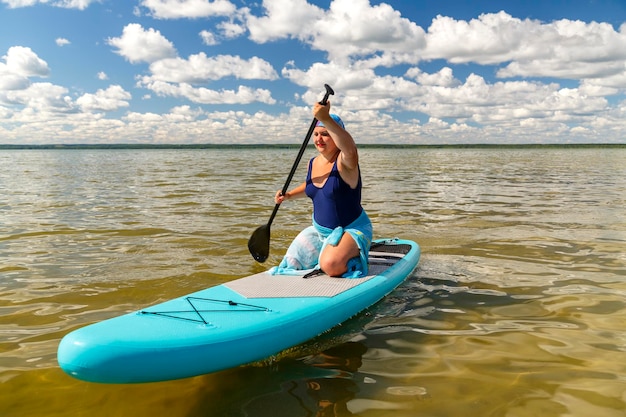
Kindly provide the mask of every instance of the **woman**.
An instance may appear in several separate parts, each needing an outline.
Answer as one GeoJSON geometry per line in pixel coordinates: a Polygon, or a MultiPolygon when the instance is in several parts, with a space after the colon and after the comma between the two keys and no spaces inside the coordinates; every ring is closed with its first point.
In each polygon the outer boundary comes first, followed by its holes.
{"type": "Polygon", "coordinates": [[[313,133],[314,143],[319,155],[310,160],[306,181],[282,196],[279,190],[274,197],[277,205],[284,201],[308,196],[313,201],[313,225],[302,231],[290,246],[280,265],[272,272],[280,273],[317,267],[331,276],[359,277],[367,274],[367,258],[372,236],[372,225],[367,215],[361,206],[361,180],[357,147],[350,133],[346,131],[340,117],[330,113],[330,102],[325,105],[316,103],[313,109],[314,116],[318,121],[313,133]]]}

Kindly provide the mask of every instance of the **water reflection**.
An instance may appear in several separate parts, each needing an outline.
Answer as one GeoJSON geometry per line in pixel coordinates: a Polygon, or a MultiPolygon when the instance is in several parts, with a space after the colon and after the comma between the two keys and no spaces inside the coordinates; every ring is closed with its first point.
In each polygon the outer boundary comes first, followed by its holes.
{"type": "Polygon", "coordinates": [[[297,397],[299,402],[308,415],[319,417],[333,417],[353,415],[348,409],[347,405],[349,401],[353,399],[358,391],[358,385],[350,378],[362,366],[362,356],[368,350],[363,344],[356,342],[348,342],[304,359],[303,363],[317,369],[324,370],[327,375],[290,382],[291,387],[286,390],[289,394],[297,397]]]}
{"type": "Polygon", "coordinates": [[[299,416],[334,417],[355,415],[348,410],[348,403],[358,394],[359,386],[353,378],[362,363],[362,357],[368,348],[359,342],[347,342],[297,360],[293,359],[283,359],[268,367],[251,367],[229,372],[229,380],[246,380],[244,387],[236,384],[237,388],[231,386],[231,382],[226,382],[227,386],[219,387],[219,392],[215,392],[215,378],[208,375],[205,379],[205,385],[212,389],[205,394],[205,399],[198,403],[190,415],[215,415],[269,417],[295,417],[299,416]],[[232,387],[236,392],[228,390],[232,387]]]}

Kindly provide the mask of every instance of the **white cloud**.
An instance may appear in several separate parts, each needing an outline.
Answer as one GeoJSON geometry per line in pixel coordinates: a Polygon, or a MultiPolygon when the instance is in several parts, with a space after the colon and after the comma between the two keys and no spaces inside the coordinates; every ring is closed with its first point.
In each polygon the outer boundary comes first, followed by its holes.
{"type": "MultiPolygon", "coordinates": [[[[18,8],[32,6],[40,2],[40,0],[2,0],[2,3],[6,3],[9,8],[18,8]]],[[[46,0],[41,0],[44,1],[46,0]]]]}
{"type": "Polygon", "coordinates": [[[341,60],[350,57],[365,57],[375,54],[381,54],[381,65],[389,65],[398,63],[409,62],[413,63],[418,61],[417,51],[423,48],[424,42],[424,31],[416,24],[401,16],[401,14],[385,2],[371,7],[369,0],[336,0],[331,3],[330,10],[325,17],[311,26],[314,31],[311,46],[316,49],[327,51],[331,60],[341,60]]]}
{"type": "Polygon", "coordinates": [[[394,64],[407,62],[416,63],[419,55],[415,52],[422,48],[425,42],[423,29],[402,16],[388,4],[370,5],[369,0],[335,0],[331,2],[330,9],[326,12],[304,0],[263,0],[266,15],[260,17],[248,16],[246,20],[251,40],[260,43],[264,43],[285,38],[295,38],[307,43],[315,49],[327,52],[331,61],[337,60],[344,61],[350,58],[369,57],[379,65],[389,66],[394,64]]]}
{"type": "Polygon", "coordinates": [[[184,98],[196,103],[207,104],[249,104],[255,102],[259,102],[269,104],[275,104],[276,101],[272,98],[270,90],[264,89],[257,89],[240,85],[237,90],[222,90],[218,91],[202,87],[195,87],[187,83],[179,83],[175,84],[156,80],[143,80],[142,86],[151,90],[160,96],[166,96],[184,98]]]}
{"type": "Polygon", "coordinates": [[[163,59],[150,64],[151,75],[143,76],[138,79],[138,86],[150,89],[160,96],[166,96],[184,98],[196,103],[211,104],[248,104],[254,102],[260,102],[270,104],[276,103],[269,90],[241,86],[236,90],[214,90],[196,85],[231,77],[239,79],[256,80],[275,80],[279,76],[268,61],[255,57],[245,60],[237,56],[223,55],[208,57],[204,52],[190,56],[188,59],[176,58],[163,59]]]}
{"type": "MultiPolygon", "coordinates": [[[[0,104],[19,110],[24,110],[28,112],[36,112],[55,113],[72,111],[71,99],[67,95],[68,89],[48,83],[32,83],[29,77],[46,77],[50,72],[47,63],[38,57],[30,48],[18,46],[9,47],[6,55],[2,57],[6,63],[0,62],[0,104]]],[[[5,117],[14,112],[3,111],[5,117]]]]}
{"type": "Polygon", "coordinates": [[[298,69],[294,66],[293,62],[288,62],[286,66],[282,69],[282,75],[297,85],[306,86],[315,89],[317,89],[327,83],[331,84],[336,91],[341,91],[345,93],[351,90],[360,90],[368,87],[374,82],[376,75],[373,69],[369,68],[357,68],[347,65],[342,65],[333,62],[329,63],[315,63],[306,71],[298,69]]]}
{"type": "Polygon", "coordinates": [[[101,111],[105,112],[117,110],[123,107],[129,107],[129,101],[132,97],[131,94],[126,91],[119,85],[111,85],[105,90],[100,89],[94,94],[84,94],[76,100],[76,104],[81,107],[82,110],[88,112],[97,112],[101,111]]]}
{"type": "Polygon", "coordinates": [[[58,0],[54,1],[44,0],[2,0],[2,4],[3,3],[7,4],[9,8],[17,8],[33,6],[39,4],[49,4],[53,6],[64,8],[84,10],[92,3],[100,2],[102,0],[58,0]]]}
{"type": "Polygon", "coordinates": [[[309,3],[305,0],[263,0],[263,6],[266,11],[266,15],[259,17],[252,15],[247,16],[247,26],[250,33],[250,37],[254,42],[265,43],[273,40],[291,37],[303,40],[309,36],[309,32],[323,16],[323,11],[318,7],[309,3]]]}
{"type": "Polygon", "coordinates": [[[193,109],[187,105],[184,105],[175,107],[170,110],[170,114],[172,119],[183,121],[190,121],[195,119],[201,116],[204,112],[200,109],[193,109]]]}
{"type": "Polygon", "coordinates": [[[240,24],[233,21],[224,21],[226,22],[221,22],[216,26],[220,31],[222,36],[227,39],[231,39],[236,38],[242,35],[246,32],[246,27],[240,24]]]}
{"type": "Polygon", "coordinates": [[[227,16],[233,14],[236,10],[235,5],[227,0],[142,0],[141,5],[147,8],[154,17],[158,19],[200,18],[215,16],[227,16]]]}
{"type": "Polygon", "coordinates": [[[416,79],[419,84],[430,86],[453,87],[459,86],[462,83],[454,77],[452,69],[449,67],[445,67],[436,73],[430,74],[423,72],[418,67],[412,67],[405,74],[406,77],[416,79]]]}
{"type": "Polygon", "coordinates": [[[282,75],[294,83],[300,85],[306,86],[310,89],[302,96],[304,102],[311,103],[319,99],[321,86],[328,82],[339,94],[330,98],[331,103],[338,105],[347,110],[385,109],[391,111],[400,109],[403,100],[421,95],[420,88],[416,83],[401,77],[385,76],[379,76],[370,68],[356,68],[335,63],[324,64],[315,62],[306,72],[295,68],[290,65],[282,69],[282,75]]]}
{"type": "Polygon", "coordinates": [[[467,124],[471,123],[485,130],[489,125],[514,126],[524,119],[544,120],[544,123],[588,123],[591,115],[606,111],[609,105],[604,97],[587,95],[584,90],[573,88],[561,88],[557,83],[547,84],[525,81],[512,81],[489,83],[480,75],[470,74],[463,83],[455,77],[451,69],[446,67],[435,73],[429,74],[417,69],[410,69],[405,76],[416,79],[416,83],[400,76],[378,76],[370,68],[357,70],[336,64],[322,64],[316,63],[307,71],[285,67],[282,74],[294,83],[307,86],[308,90],[302,97],[306,103],[311,103],[320,98],[320,87],[329,78],[336,90],[341,92],[338,97],[331,97],[331,103],[340,106],[342,112],[360,113],[375,110],[383,112],[401,111],[427,115],[434,120],[457,120],[456,124],[447,122],[446,128],[465,132],[478,129],[467,124]]]}
{"type": "Polygon", "coordinates": [[[102,72],[98,72],[97,77],[99,80],[103,80],[103,81],[108,79],[108,75],[104,72],[100,71],[102,72]]]}
{"type": "Polygon", "coordinates": [[[87,8],[92,3],[100,2],[102,0],[58,0],[52,3],[52,4],[58,7],[83,10],[87,8]]]}
{"type": "MultiPolygon", "coordinates": [[[[352,69],[394,66],[403,63],[417,63],[422,60],[443,59],[453,64],[472,63],[483,65],[507,64],[496,70],[497,76],[503,78],[526,77],[549,77],[565,79],[593,79],[593,85],[625,89],[626,70],[624,62],[626,58],[626,23],[617,32],[610,24],[564,20],[547,23],[536,20],[515,18],[505,12],[481,14],[478,18],[467,21],[441,16],[434,19],[427,33],[386,4],[371,6],[368,0],[334,0],[328,12],[324,12],[311,5],[287,2],[283,0],[264,0],[265,16],[247,18],[252,41],[265,42],[288,37],[299,39],[314,48],[327,52],[330,60],[352,65],[352,69]],[[306,13],[306,6],[314,9],[306,13]]],[[[419,82],[431,83],[432,79],[419,82]]]]}
{"type": "Polygon", "coordinates": [[[497,76],[501,78],[510,78],[519,76],[526,77],[548,77],[564,79],[607,78],[616,75],[624,75],[624,64],[616,61],[610,62],[578,62],[556,57],[556,58],[530,60],[524,61],[516,61],[511,63],[504,68],[497,71],[497,76]]]}
{"type": "MultiPolygon", "coordinates": [[[[0,62],[0,103],[3,97],[2,92],[8,90],[18,90],[27,88],[30,84],[30,81],[26,75],[16,73],[14,69],[9,67],[6,63],[0,62]]],[[[5,61],[8,59],[8,55],[2,57],[5,61]]],[[[7,101],[5,97],[4,101],[7,101]]]]}
{"type": "Polygon", "coordinates": [[[528,20],[522,20],[512,17],[503,11],[496,14],[482,14],[476,19],[465,21],[439,15],[432,22],[426,35],[426,47],[422,52],[423,59],[445,59],[452,63],[463,63],[474,62],[487,65],[533,56],[537,56],[545,53],[545,47],[539,43],[525,41],[533,31],[541,28],[541,23],[528,20]]]}
{"type": "Polygon", "coordinates": [[[56,45],[61,47],[67,45],[69,45],[71,42],[68,40],[64,38],[57,38],[55,41],[56,45]]]}
{"type": "Polygon", "coordinates": [[[484,65],[509,63],[497,71],[497,76],[503,78],[520,77],[551,77],[567,79],[602,78],[616,76],[621,76],[625,73],[624,62],[626,55],[626,31],[622,29],[618,32],[609,24],[605,23],[574,21],[564,19],[548,23],[529,19],[521,20],[502,11],[496,14],[483,14],[469,21],[457,20],[450,17],[439,16],[433,20],[426,36],[427,46],[423,52],[423,59],[444,59],[451,63],[468,63],[472,62],[484,65]]]}
{"type": "Polygon", "coordinates": [[[461,86],[456,87],[426,86],[420,96],[406,101],[406,110],[418,111],[440,119],[453,118],[461,120],[472,120],[480,124],[499,123],[503,121],[512,121],[528,118],[552,119],[562,118],[564,114],[579,115],[602,111],[606,108],[607,103],[605,99],[588,97],[576,89],[564,89],[555,84],[543,84],[536,82],[519,81],[499,82],[490,85],[480,76],[472,73],[461,86]]]}
{"type": "Polygon", "coordinates": [[[42,113],[65,113],[75,111],[71,98],[68,95],[68,90],[64,87],[48,83],[32,83],[26,89],[17,90],[13,90],[6,92],[5,97],[12,105],[22,106],[30,111],[34,111],[42,113]]]}
{"type": "Polygon", "coordinates": [[[28,47],[14,46],[8,49],[7,54],[3,58],[6,63],[6,69],[10,72],[18,76],[31,77],[33,76],[44,77],[48,76],[50,72],[48,65],[45,61],[40,58],[28,47]]]}
{"type": "Polygon", "coordinates": [[[218,44],[217,40],[215,36],[212,32],[205,30],[204,30],[199,33],[199,35],[202,39],[202,43],[209,46],[217,45],[218,44]]]}
{"type": "Polygon", "coordinates": [[[152,28],[146,30],[139,24],[133,23],[126,26],[123,30],[122,36],[117,38],[108,38],[107,43],[117,48],[116,53],[122,56],[131,63],[146,62],[150,63],[162,59],[176,56],[176,50],[171,42],[162,35],[159,31],[152,28]]]}
{"type": "Polygon", "coordinates": [[[208,57],[205,53],[201,53],[192,55],[188,59],[176,58],[164,59],[154,62],[150,66],[151,75],[149,79],[169,82],[202,83],[212,80],[216,80],[228,77],[234,77],[240,79],[253,79],[274,80],[279,77],[269,62],[257,57],[253,57],[247,60],[241,58],[237,56],[223,55],[208,57]]]}
{"type": "MultiPolygon", "coordinates": [[[[297,69],[292,61],[283,68],[282,75],[295,84],[308,87],[308,91],[301,97],[307,104],[319,98],[321,85],[327,81],[342,94],[330,99],[344,111],[359,113],[372,110],[413,112],[444,121],[446,130],[461,132],[480,130],[504,140],[494,127],[499,126],[499,130],[542,125],[543,129],[536,128],[537,136],[565,134],[575,125],[582,127],[574,132],[584,132],[593,121],[598,124],[596,115],[605,113],[611,109],[605,96],[623,93],[626,88],[626,44],[624,40],[626,24],[617,33],[611,25],[563,20],[551,23],[513,18],[505,12],[482,15],[467,22],[440,16],[435,19],[420,43],[419,30],[414,31],[409,21],[405,27],[409,35],[396,39],[376,23],[375,7],[365,0],[344,3],[345,0],[334,0],[326,16],[310,25],[318,31],[312,35],[308,28],[288,36],[306,40],[313,47],[327,51],[331,60],[327,63],[314,63],[307,70],[297,69]],[[379,75],[378,66],[442,59],[449,63],[478,63],[502,78],[545,77],[580,80],[579,88],[563,88],[558,82],[532,81],[508,81],[491,83],[474,73],[462,81],[454,77],[451,66],[446,66],[433,73],[427,73],[417,66],[407,70],[403,76],[379,75]],[[369,29],[364,37],[358,37],[360,25],[369,29]],[[344,17],[346,26],[333,19],[333,14],[344,17]],[[403,47],[413,41],[414,51],[403,47]],[[352,16],[360,16],[356,23],[350,20],[352,16]],[[381,48],[386,38],[388,42],[387,49],[381,48]],[[344,47],[343,57],[339,47],[344,47]]],[[[399,14],[385,14],[384,8],[378,11],[385,22],[403,22],[399,14]]],[[[625,125],[612,116],[606,124],[625,125]]],[[[523,131],[523,138],[533,137],[530,131],[523,131]]],[[[273,15],[268,11],[267,20],[273,15]]]]}
{"type": "MultiPolygon", "coordinates": [[[[27,88],[30,84],[30,80],[26,77],[21,75],[16,74],[8,69],[6,65],[0,62],[0,94],[2,94],[2,91],[11,90],[19,90],[27,88]]],[[[1,95],[0,100],[1,102],[1,95]]]]}

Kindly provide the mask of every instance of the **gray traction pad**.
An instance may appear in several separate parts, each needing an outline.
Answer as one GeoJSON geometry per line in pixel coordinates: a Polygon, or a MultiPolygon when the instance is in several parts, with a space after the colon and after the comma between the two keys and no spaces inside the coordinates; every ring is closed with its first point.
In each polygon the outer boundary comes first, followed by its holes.
{"type": "Polygon", "coordinates": [[[365,277],[352,279],[348,278],[333,278],[326,275],[321,275],[306,279],[295,275],[271,275],[265,272],[229,282],[224,284],[227,287],[247,298],[279,298],[302,297],[332,297],[358,285],[374,277],[374,275],[369,275],[365,277]]]}
{"type": "Polygon", "coordinates": [[[265,272],[228,282],[223,285],[249,299],[258,298],[322,297],[332,297],[371,279],[384,271],[400,259],[410,249],[410,245],[373,245],[370,252],[370,260],[368,276],[361,278],[334,278],[323,274],[306,279],[299,275],[271,275],[265,272]]]}

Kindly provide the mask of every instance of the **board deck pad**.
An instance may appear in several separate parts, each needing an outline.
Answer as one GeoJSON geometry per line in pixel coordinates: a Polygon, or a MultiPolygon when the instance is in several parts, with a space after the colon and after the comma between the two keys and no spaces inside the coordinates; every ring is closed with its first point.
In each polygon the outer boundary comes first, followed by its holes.
{"type": "Polygon", "coordinates": [[[410,250],[410,245],[394,244],[379,244],[375,243],[370,250],[368,275],[361,278],[343,278],[331,277],[325,274],[316,275],[310,278],[305,278],[301,275],[272,275],[266,272],[235,280],[224,284],[228,288],[249,299],[260,298],[322,297],[333,297],[367,281],[382,272],[394,263],[410,250]]]}
{"type": "Polygon", "coordinates": [[[250,299],[255,298],[279,298],[302,297],[332,297],[358,285],[372,278],[374,276],[367,276],[363,278],[355,278],[351,279],[343,278],[333,278],[326,275],[321,275],[311,278],[306,279],[301,276],[293,275],[271,275],[267,273],[261,273],[226,283],[224,285],[243,296],[250,299]]]}

